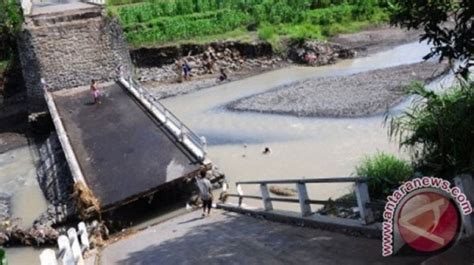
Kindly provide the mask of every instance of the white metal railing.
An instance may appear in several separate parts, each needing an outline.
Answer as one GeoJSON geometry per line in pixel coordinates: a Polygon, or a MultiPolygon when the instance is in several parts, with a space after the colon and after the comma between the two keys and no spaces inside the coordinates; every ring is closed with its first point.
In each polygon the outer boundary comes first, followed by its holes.
{"type": "Polygon", "coordinates": [[[306,184],[323,183],[348,183],[352,182],[355,183],[355,191],[357,200],[357,204],[363,224],[371,224],[374,220],[366,181],[364,178],[350,177],[343,178],[325,178],[303,179],[272,180],[256,181],[244,181],[236,182],[236,186],[237,194],[228,194],[229,197],[236,197],[239,199],[238,206],[242,208],[242,202],[244,198],[262,200],[265,211],[273,211],[273,206],[272,202],[279,202],[298,203],[301,211],[301,216],[306,217],[312,215],[311,204],[320,204],[324,205],[330,203],[335,204],[348,205],[344,202],[337,202],[326,200],[313,200],[309,198],[307,190],[306,184]],[[298,196],[298,198],[291,198],[271,197],[269,192],[268,185],[271,184],[292,184],[296,185],[298,196]],[[242,188],[243,185],[260,185],[260,196],[245,195],[242,188]]]}
{"type": "Polygon", "coordinates": [[[104,5],[106,4],[106,0],[82,0],[82,2],[95,4],[100,5],[104,5]]]}
{"type": "Polygon", "coordinates": [[[119,79],[120,83],[126,87],[130,92],[135,97],[161,122],[162,122],[169,131],[175,136],[177,140],[184,144],[200,161],[205,161],[207,152],[206,149],[207,143],[205,137],[201,137],[196,134],[177,118],[173,113],[160,103],[158,99],[146,89],[144,88],[137,82],[130,77],[127,79],[122,76],[119,79]]]}
{"type": "Polygon", "coordinates": [[[23,15],[26,16],[30,15],[32,10],[32,6],[33,6],[32,0],[21,0],[21,6],[23,11],[23,15]]]}
{"type": "Polygon", "coordinates": [[[78,225],[78,229],[73,228],[67,229],[67,235],[62,235],[58,237],[58,251],[51,249],[46,249],[42,251],[39,257],[41,265],[56,265],[60,264],[67,265],[83,265],[84,263],[83,253],[89,249],[90,245],[89,236],[84,222],[80,222],[78,225]]]}

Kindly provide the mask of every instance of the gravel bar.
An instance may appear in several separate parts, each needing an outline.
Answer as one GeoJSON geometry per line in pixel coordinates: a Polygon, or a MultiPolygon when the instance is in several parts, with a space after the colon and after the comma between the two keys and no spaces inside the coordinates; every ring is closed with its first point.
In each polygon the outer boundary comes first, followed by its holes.
{"type": "Polygon", "coordinates": [[[230,110],[291,115],[303,117],[359,117],[380,114],[405,99],[405,88],[414,81],[428,82],[446,73],[448,68],[446,64],[426,62],[412,64],[381,69],[345,76],[313,78],[281,86],[266,92],[254,95],[230,103],[225,107],[230,110]]]}

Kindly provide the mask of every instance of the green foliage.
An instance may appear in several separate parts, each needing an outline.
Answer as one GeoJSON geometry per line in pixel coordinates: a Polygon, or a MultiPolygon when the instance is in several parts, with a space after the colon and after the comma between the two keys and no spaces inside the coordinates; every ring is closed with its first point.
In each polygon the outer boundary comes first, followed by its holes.
{"type": "Polygon", "coordinates": [[[392,137],[398,137],[401,147],[408,147],[411,151],[415,164],[422,173],[450,179],[458,174],[465,173],[474,174],[474,83],[470,82],[451,89],[441,94],[437,94],[428,90],[423,86],[419,84],[412,86],[410,93],[421,97],[420,101],[400,116],[391,119],[389,125],[389,132],[392,137]]]}
{"type": "Polygon", "coordinates": [[[7,68],[9,61],[7,60],[3,60],[5,61],[0,61],[0,74],[5,71],[6,67],[7,68]]]}
{"type": "MultiPolygon", "coordinates": [[[[124,26],[128,41],[135,45],[147,43],[161,43],[198,37],[213,34],[220,34],[240,28],[257,28],[259,38],[273,43],[284,37],[301,39],[306,38],[323,38],[334,33],[351,31],[356,28],[350,24],[359,21],[379,21],[387,19],[386,10],[379,7],[376,0],[335,0],[321,1],[299,0],[176,0],[172,1],[158,0],[151,0],[144,3],[113,7],[109,6],[109,13],[117,15],[124,26]]],[[[120,2],[109,2],[109,5],[118,3],[120,2]]]]}
{"type": "Polygon", "coordinates": [[[7,264],[6,254],[5,250],[0,248],[0,265],[7,265],[8,263],[7,264]]]}
{"type": "Polygon", "coordinates": [[[265,40],[268,41],[274,38],[276,33],[274,27],[273,27],[269,25],[262,25],[258,31],[258,36],[261,40],[265,40]]]}
{"type": "Polygon", "coordinates": [[[323,37],[321,30],[321,29],[318,25],[314,25],[309,23],[303,23],[305,24],[287,25],[282,26],[279,30],[279,34],[284,35],[292,39],[302,40],[305,39],[322,39],[323,37]]]}
{"type": "Polygon", "coordinates": [[[367,178],[367,182],[369,193],[371,198],[383,200],[392,193],[393,189],[395,189],[402,183],[410,178],[413,174],[413,170],[408,162],[401,160],[390,154],[379,153],[371,157],[365,157],[362,161],[359,166],[356,167],[356,172],[358,176],[367,178]]]}
{"type": "Polygon", "coordinates": [[[162,43],[176,40],[192,38],[198,36],[223,33],[233,30],[246,23],[251,20],[247,14],[235,12],[231,12],[228,10],[221,10],[223,11],[187,15],[170,17],[162,17],[151,21],[147,23],[137,24],[131,26],[125,27],[126,36],[132,44],[153,43],[157,42],[162,43]]]}
{"type": "Polygon", "coordinates": [[[391,6],[393,10],[392,22],[397,25],[409,28],[421,28],[425,30],[422,36],[422,40],[426,40],[434,45],[434,49],[425,57],[429,58],[440,55],[440,61],[444,58],[461,62],[460,71],[463,77],[467,79],[469,72],[469,67],[474,66],[474,25],[473,21],[474,13],[474,5],[472,0],[398,0],[395,4],[391,6]],[[445,26],[449,24],[454,26],[445,26]]]}
{"type": "Polygon", "coordinates": [[[20,29],[22,21],[23,21],[21,8],[18,2],[14,0],[0,0],[0,60],[8,59],[12,54],[15,49],[16,45],[16,35],[20,29]]]}

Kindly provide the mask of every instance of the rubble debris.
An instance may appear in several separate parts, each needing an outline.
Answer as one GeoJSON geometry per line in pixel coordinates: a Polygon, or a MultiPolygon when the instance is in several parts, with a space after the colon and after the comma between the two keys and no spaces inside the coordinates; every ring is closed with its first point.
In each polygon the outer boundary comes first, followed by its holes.
{"type": "Polygon", "coordinates": [[[286,187],[270,186],[269,189],[270,192],[276,195],[281,196],[289,197],[293,197],[297,195],[297,191],[295,189],[286,187]]]}

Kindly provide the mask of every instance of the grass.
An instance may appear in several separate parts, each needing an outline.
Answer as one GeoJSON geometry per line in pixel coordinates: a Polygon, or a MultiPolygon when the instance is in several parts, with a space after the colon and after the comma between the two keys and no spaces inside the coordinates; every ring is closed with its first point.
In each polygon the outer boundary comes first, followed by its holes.
{"type": "Polygon", "coordinates": [[[245,28],[241,27],[221,34],[212,34],[204,36],[198,36],[187,39],[183,39],[174,41],[160,43],[152,42],[154,41],[148,42],[131,43],[131,46],[135,48],[143,47],[164,46],[170,46],[190,43],[197,44],[204,44],[216,41],[225,40],[239,41],[246,42],[250,42],[258,39],[254,32],[248,32],[245,28]]]}
{"type": "Polygon", "coordinates": [[[382,153],[379,153],[373,156],[367,156],[361,161],[360,165],[356,167],[356,172],[358,176],[367,178],[367,182],[369,193],[371,198],[384,200],[395,189],[402,183],[410,178],[413,174],[413,168],[409,163],[394,156],[394,155],[382,153]]]}

